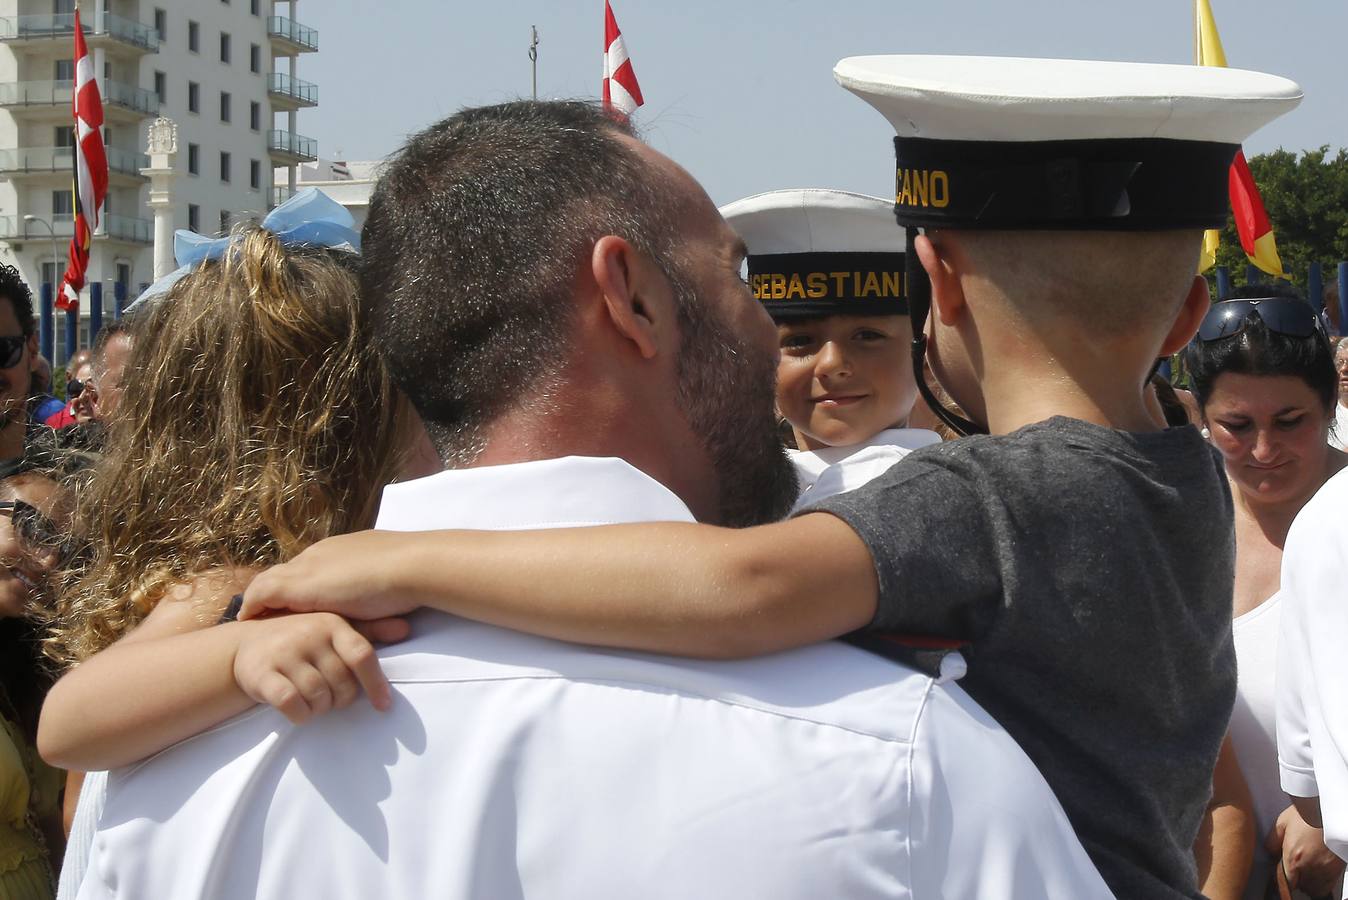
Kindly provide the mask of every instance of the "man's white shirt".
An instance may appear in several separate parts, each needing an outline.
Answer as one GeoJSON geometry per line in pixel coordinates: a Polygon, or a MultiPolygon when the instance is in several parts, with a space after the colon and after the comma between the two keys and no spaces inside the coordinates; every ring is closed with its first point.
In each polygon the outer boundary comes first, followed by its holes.
{"type": "Polygon", "coordinates": [[[840,493],[855,490],[881,474],[916,449],[941,442],[940,436],[931,430],[900,428],[884,430],[866,441],[856,444],[813,451],[788,451],[795,467],[801,491],[793,512],[840,493]]]}
{"type": "MultiPolygon", "coordinates": [[[[396,698],[391,711],[377,713],[365,701],[298,727],[263,706],[132,768],[114,772],[80,898],[490,898],[976,898],[1110,897],[1051,792],[1022,750],[960,689],[841,643],[827,643],[751,661],[705,662],[571,646],[423,611],[413,617],[414,637],[379,653],[396,698]]],[[[692,521],[686,507],[662,485],[617,459],[571,458],[446,472],[387,489],[378,527],[406,531],[442,528],[528,529],[661,520],[692,521]]]]}
{"type": "Polygon", "coordinates": [[[1336,405],[1336,413],[1334,425],[1329,436],[1329,442],[1332,447],[1341,451],[1348,450],[1348,406],[1341,402],[1336,405]]]}
{"type": "Polygon", "coordinates": [[[1283,600],[1282,625],[1278,651],[1276,727],[1281,784],[1292,797],[1319,797],[1327,845],[1337,856],[1348,860],[1348,682],[1343,669],[1344,649],[1348,644],[1348,530],[1344,526],[1344,510],[1348,508],[1348,472],[1347,468],[1329,480],[1296,517],[1284,546],[1281,592],[1283,600]]]}

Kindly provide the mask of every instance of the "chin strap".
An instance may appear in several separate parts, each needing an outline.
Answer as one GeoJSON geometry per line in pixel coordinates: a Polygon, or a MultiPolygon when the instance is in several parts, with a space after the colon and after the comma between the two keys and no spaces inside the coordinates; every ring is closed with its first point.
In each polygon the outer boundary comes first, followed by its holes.
{"type": "Polygon", "coordinates": [[[987,428],[955,413],[944,407],[935,396],[926,379],[925,365],[927,342],[925,327],[931,304],[931,285],[926,272],[921,265],[915,247],[915,239],[918,233],[917,227],[906,227],[905,288],[913,334],[912,355],[916,384],[922,398],[938,419],[961,436],[987,433],[987,428]]]}

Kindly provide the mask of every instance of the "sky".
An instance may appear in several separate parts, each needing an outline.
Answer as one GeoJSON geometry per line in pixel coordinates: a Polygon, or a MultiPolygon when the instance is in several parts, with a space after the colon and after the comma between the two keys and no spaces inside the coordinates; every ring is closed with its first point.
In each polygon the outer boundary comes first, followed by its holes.
{"type": "MultiPolygon", "coordinates": [[[[746,0],[612,0],[646,101],[635,118],[647,141],[689,169],[719,205],[761,191],[799,187],[828,187],[886,196],[892,191],[892,131],[876,111],[833,83],[832,67],[841,57],[880,53],[947,53],[1189,63],[1193,57],[1193,0],[746,0]]],[[[318,84],[320,106],[300,113],[298,131],[317,139],[324,159],[379,160],[398,148],[408,135],[461,108],[530,96],[529,26],[539,28],[538,94],[540,98],[598,97],[602,66],[603,0],[321,0],[297,5],[296,18],[319,31],[319,52],[301,57],[298,76],[318,84]]],[[[1246,145],[1247,156],[1280,147],[1295,150],[1348,145],[1348,4],[1340,0],[1211,0],[1229,64],[1286,76],[1302,84],[1306,97],[1300,108],[1258,133],[1246,145]]]]}

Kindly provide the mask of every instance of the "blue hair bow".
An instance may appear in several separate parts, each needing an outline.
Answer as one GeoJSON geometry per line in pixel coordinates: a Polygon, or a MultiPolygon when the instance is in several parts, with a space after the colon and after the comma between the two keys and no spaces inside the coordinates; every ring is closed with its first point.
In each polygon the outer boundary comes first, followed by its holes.
{"type": "MultiPolygon", "coordinates": [[[[358,253],[360,249],[360,234],[354,227],[354,219],[346,209],[316,188],[305,188],[272,210],[261,222],[261,227],[273,233],[284,245],[321,247],[358,253]]],[[[181,228],[174,233],[174,256],[180,267],[154,282],[128,307],[127,312],[142,303],[165,295],[175,283],[205,261],[221,259],[234,241],[232,237],[210,238],[181,228]]]]}

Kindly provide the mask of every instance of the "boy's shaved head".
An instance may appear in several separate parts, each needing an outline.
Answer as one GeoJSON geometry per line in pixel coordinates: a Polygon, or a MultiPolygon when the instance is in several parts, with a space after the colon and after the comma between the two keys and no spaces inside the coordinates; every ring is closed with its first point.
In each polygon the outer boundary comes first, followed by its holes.
{"type": "Polygon", "coordinates": [[[1167,328],[1182,303],[1198,269],[1201,232],[1197,230],[1152,232],[1006,231],[946,231],[937,234],[936,243],[953,245],[963,257],[967,288],[975,285],[979,293],[1000,294],[1027,325],[1034,329],[1078,326],[1114,333],[1148,321],[1167,328]]]}

